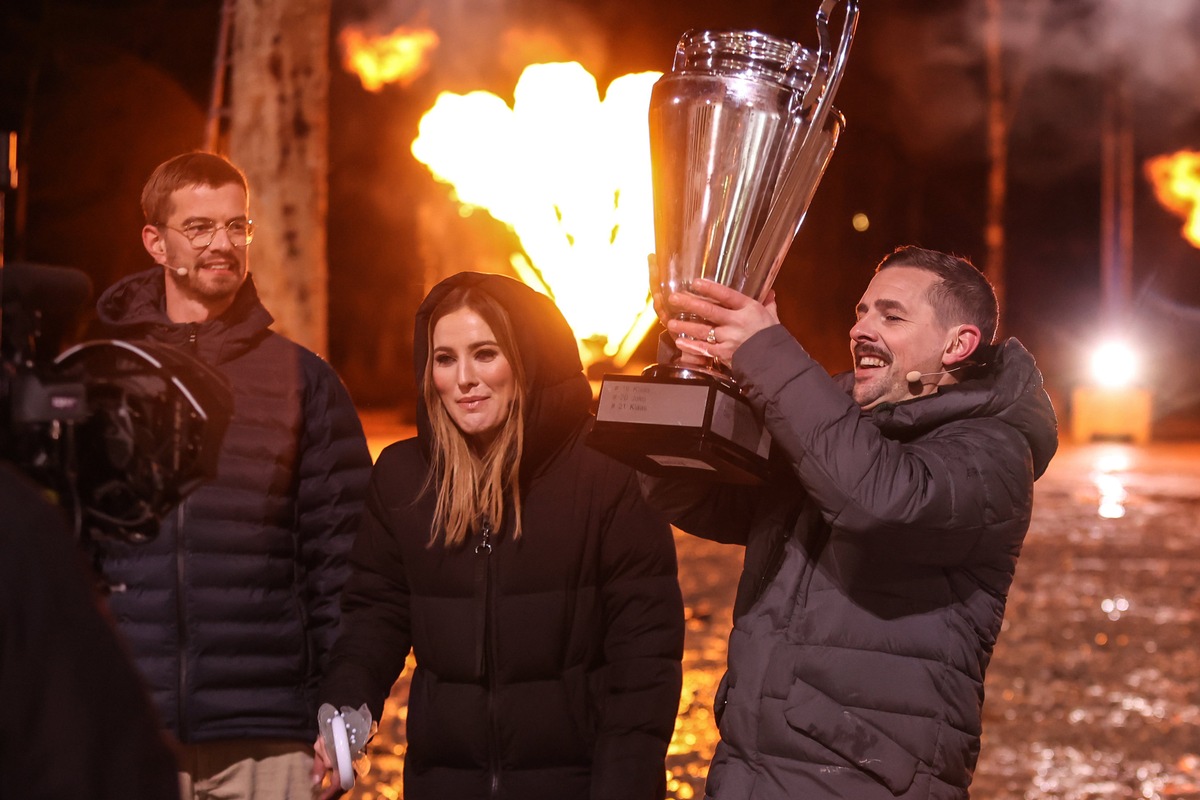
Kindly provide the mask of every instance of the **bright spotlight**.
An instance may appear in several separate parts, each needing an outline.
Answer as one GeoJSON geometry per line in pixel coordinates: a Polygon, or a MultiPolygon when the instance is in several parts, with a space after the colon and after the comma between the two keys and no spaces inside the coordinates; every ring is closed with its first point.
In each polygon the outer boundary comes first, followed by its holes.
{"type": "Polygon", "coordinates": [[[1093,353],[1091,360],[1092,377],[1098,385],[1108,388],[1123,388],[1132,385],[1137,377],[1138,369],[1138,356],[1128,344],[1118,341],[1110,341],[1099,346],[1093,353]]]}

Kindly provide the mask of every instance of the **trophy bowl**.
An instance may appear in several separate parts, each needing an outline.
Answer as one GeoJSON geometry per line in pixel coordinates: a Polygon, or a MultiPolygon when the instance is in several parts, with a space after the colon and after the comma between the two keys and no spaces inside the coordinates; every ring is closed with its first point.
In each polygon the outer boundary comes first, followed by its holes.
{"type": "MultiPolygon", "coordinates": [[[[817,13],[818,49],[809,50],[794,42],[755,31],[688,31],[678,43],[671,71],[655,82],[649,110],[656,249],[651,290],[665,299],[673,292],[687,292],[698,277],[714,281],[761,301],[767,296],[831,158],[845,120],[831,103],[843,71],[857,18],[857,0],[848,0],[837,52],[831,46],[828,23],[835,0],[826,0],[817,13]]],[[[648,367],[641,376],[608,375],[603,380],[590,444],[652,475],[681,471],[729,481],[754,482],[766,477],[770,438],[723,364],[713,359],[702,365],[681,362],[678,351],[670,360],[648,367]]]]}

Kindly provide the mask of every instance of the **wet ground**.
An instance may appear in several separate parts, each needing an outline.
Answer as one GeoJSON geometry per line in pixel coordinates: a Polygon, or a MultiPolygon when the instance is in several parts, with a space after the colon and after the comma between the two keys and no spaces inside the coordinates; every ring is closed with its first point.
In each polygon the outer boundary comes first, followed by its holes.
{"type": "MultiPolygon", "coordinates": [[[[1200,798],[1200,444],[1167,444],[1144,447],[1098,444],[1063,448],[1036,488],[1035,514],[1010,597],[1006,622],[987,677],[983,748],[972,791],[975,800],[1088,800],[1200,798]]],[[[684,690],[668,760],[670,797],[679,800],[703,797],[703,777],[717,739],[710,706],[723,668],[733,592],[741,560],[740,549],[678,535],[680,575],[688,615],[684,690]]],[[[371,742],[372,770],[349,797],[363,800],[402,798],[403,730],[407,677],[396,684],[377,737],[371,742]]]]}

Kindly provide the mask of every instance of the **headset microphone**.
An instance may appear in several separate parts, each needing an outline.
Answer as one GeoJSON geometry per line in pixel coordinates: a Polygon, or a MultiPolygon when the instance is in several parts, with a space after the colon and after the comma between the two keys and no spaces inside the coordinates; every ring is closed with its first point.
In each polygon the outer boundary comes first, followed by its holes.
{"type": "Polygon", "coordinates": [[[934,375],[939,375],[948,374],[963,369],[966,365],[956,367],[941,371],[928,373],[921,373],[915,369],[905,374],[905,378],[908,383],[919,383],[921,378],[934,375]]]}
{"type": "Polygon", "coordinates": [[[183,267],[178,267],[173,269],[174,272],[181,277],[187,276],[189,272],[187,268],[183,267]]]}

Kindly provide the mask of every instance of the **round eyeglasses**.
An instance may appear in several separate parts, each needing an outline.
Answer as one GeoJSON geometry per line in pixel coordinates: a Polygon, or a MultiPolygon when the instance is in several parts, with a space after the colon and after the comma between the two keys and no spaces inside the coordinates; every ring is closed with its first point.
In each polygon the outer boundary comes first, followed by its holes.
{"type": "Polygon", "coordinates": [[[217,225],[213,220],[195,220],[180,228],[175,227],[162,223],[157,223],[157,227],[164,227],[179,232],[185,236],[194,248],[202,249],[211,245],[218,231],[225,230],[231,244],[235,247],[244,247],[252,242],[255,229],[254,221],[246,220],[235,220],[222,225],[217,225]]]}

